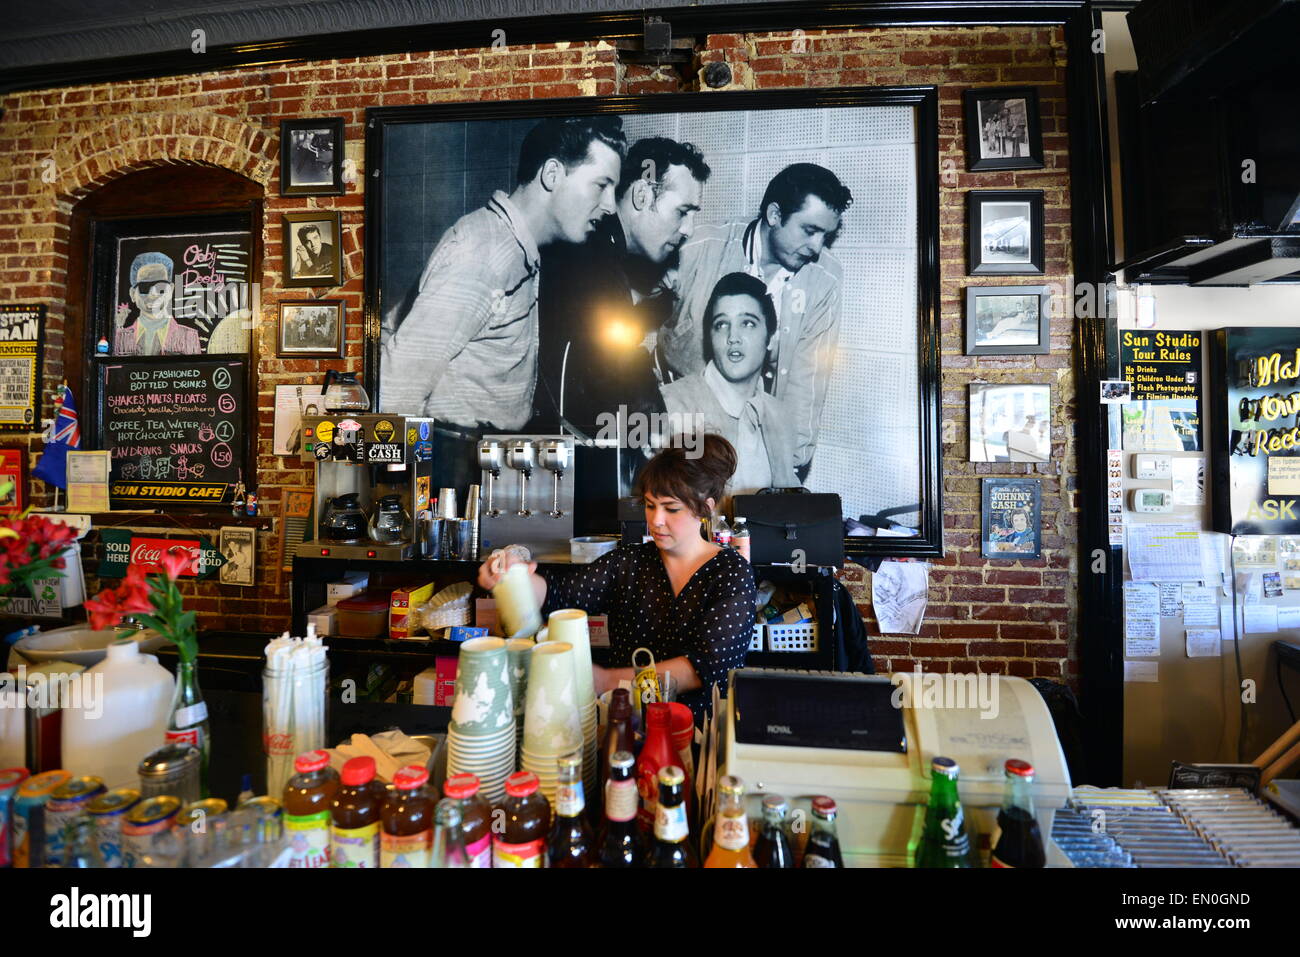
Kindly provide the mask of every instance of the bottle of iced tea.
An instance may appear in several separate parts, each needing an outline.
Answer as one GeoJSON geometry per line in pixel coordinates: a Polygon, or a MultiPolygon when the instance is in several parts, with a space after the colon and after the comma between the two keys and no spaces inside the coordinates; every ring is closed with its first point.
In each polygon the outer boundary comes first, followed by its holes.
{"type": "Polygon", "coordinates": [[[339,785],[339,776],[330,766],[328,752],[321,750],[299,754],[295,760],[295,774],[287,783],[283,797],[283,820],[291,850],[289,867],[313,868],[328,867],[330,862],[330,841],[331,805],[339,785]]]}
{"type": "Polygon", "coordinates": [[[459,810],[466,854],[471,868],[490,868],[492,864],[492,847],[491,826],[492,808],[480,793],[480,782],[477,776],[467,773],[461,773],[448,778],[443,787],[444,797],[456,802],[459,810]]]}
{"type": "Polygon", "coordinates": [[[331,803],[331,829],[330,866],[337,868],[377,868],[379,864],[381,805],[380,792],[372,786],[375,778],[375,763],[373,757],[363,756],[348,760],[341,771],[341,783],[331,803]]]}
{"type": "Polygon", "coordinates": [[[840,868],[844,867],[835,824],[837,806],[833,799],[825,796],[819,796],[812,799],[812,829],[802,861],[802,868],[840,868]]]}
{"type": "Polygon", "coordinates": [[[505,813],[505,832],[493,836],[493,868],[540,868],[544,866],[546,853],[546,840],[550,825],[550,806],[545,796],[539,793],[539,781],[532,772],[520,771],[508,777],[505,784],[506,798],[500,807],[505,813]]]}
{"type": "Polygon", "coordinates": [[[393,789],[388,792],[381,810],[380,866],[386,868],[428,868],[432,837],[434,802],[426,787],[429,775],[425,767],[413,765],[400,769],[393,777],[393,789]]]}

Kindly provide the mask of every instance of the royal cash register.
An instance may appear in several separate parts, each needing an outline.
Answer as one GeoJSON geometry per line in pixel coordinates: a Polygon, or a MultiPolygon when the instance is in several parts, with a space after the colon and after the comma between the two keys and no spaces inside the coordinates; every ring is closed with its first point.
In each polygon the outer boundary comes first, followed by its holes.
{"type": "MultiPolygon", "coordinates": [[[[731,672],[728,697],[717,715],[717,773],[738,775],[748,787],[750,819],[760,819],[763,794],[782,794],[794,808],[809,812],[813,796],[828,795],[838,804],[837,830],[846,866],[869,867],[908,866],[920,835],[931,786],[930,762],[934,756],[948,756],[960,764],[959,791],[973,842],[993,833],[1003,794],[1005,761],[1011,757],[1027,760],[1034,766],[1033,800],[1042,835],[1050,835],[1054,811],[1066,804],[1071,788],[1068,769],[1050,714],[1038,691],[1025,679],[999,675],[923,675],[914,672],[898,677],[743,668],[731,672]],[[939,695],[927,696],[934,679],[949,682],[939,695]],[[935,707],[954,700],[968,707],[935,707]],[[899,691],[906,681],[915,692],[899,691]]],[[[1047,839],[1048,865],[1065,863],[1047,839]]]]}

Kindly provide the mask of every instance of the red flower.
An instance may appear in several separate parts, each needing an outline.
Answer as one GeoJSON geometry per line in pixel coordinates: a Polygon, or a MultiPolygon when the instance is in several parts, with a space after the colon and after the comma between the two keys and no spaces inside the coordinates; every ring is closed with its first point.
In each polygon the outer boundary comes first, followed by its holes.
{"type": "Polygon", "coordinates": [[[152,587],[148,582],[143,567],[133,564],[129,567],[123,583],[118,590],[121,601],[122,610],[127,613],[146,612],[154,611],[150,598],[152,587]]]}
{"type": "Polygon", "coordinates": [[[113,588],[103,590],[96,598],[85,600],[84,606],[89,616],[91,627],[97,630],[102,630],[111,628],[118,624],[127,610],[119,606],[119,595],[113,588]]]}
{"type": "Polygon", "coordinates": [[[118,588],[106,588],[96,598],[86,600],[84,604],[90,619],[91,627],[98,630],[115,627],[127,615],[138,613],[151,613],[155,611],[150,599],[152,587],[146,579],[144,570],[133,563],[128,569],[126,577],[118,588]]]}
{"type": "Polygon", "coordinates": [[[169,579],[174,580],[187,572],[193,572],[197,557],[191,554],[193,550],[180,546],[173,546],[166,551],[160,561],[160,567],[169,579]]]}

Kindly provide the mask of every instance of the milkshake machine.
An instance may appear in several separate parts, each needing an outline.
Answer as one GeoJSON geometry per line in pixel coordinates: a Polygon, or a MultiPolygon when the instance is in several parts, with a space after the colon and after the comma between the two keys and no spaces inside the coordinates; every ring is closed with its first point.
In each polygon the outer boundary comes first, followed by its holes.
{"type": "Polygon", "coordinates": [[[431,435],[433,419],[349,411],[303,417],[303,458],[315,464],[315,494],[316,538],[297,547],[296,554],[302,557],[330,557],[350,559],[405,560],[414,557],[414,517],[431,507],[433,461],[431,435]]]}
{"type": "Polygon", "coordinates": [[[573,435],[487,435],[478,443],[477,454],[481,475],[480,484],[485,496],[480,505],[480,555],[486,556],[491,550],[515,543],[528,546],[535,561],[568,561],[573,530],[575,441],[573,435]]]}

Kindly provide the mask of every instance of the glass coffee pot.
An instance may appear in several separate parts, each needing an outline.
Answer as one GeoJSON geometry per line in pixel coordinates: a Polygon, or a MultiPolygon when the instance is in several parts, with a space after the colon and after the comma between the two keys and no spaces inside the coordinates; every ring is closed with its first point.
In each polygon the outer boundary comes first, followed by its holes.
{"type": "Polygon", "coordinates": [[[327,506],[322,527],[322,534],[325,539],[341,543],[358,542],[365,539],[367,527],[366,518],[358,501],[358,493],[348,493],[332,499],[327,506]]]}
{"type": "Polygon", "coordinates": [[[402,544],[412,540],[412,519],[404,507],[400,495],[392,494],[381,497],[373,509],[368,528],[369,536],[373,541],[382,544],[402,544]]]}
{"type": "Polygon", "coordinates": [[[355,372],[338,372],[334,370],[327,370],[325,380],[325,388],[323,402],[326,411],[331,413],[344,412],[364,413],[369,411],[370,401],[368,394],[357,380],[355,372]]]}

